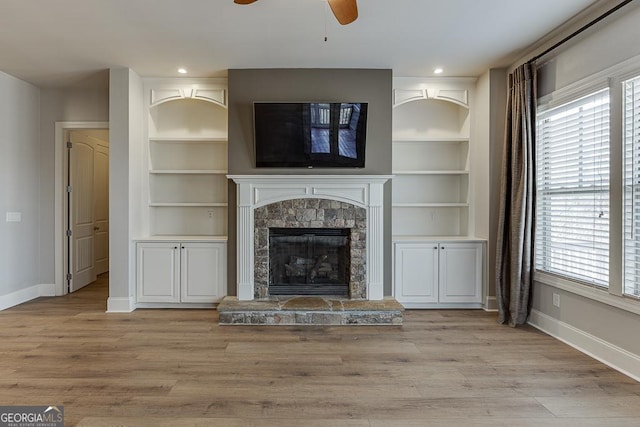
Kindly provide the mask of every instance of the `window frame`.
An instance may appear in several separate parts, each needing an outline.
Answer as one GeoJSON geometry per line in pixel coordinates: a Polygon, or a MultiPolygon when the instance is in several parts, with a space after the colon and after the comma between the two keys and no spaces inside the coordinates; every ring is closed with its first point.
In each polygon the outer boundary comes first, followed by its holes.
{"type": "Polygon", "coordinates": [[[640,55],[639,55],[570,84],[538,99],[538,109],[544,108],[548,109],[604,88],[610,88],[610,197],[609,288],[599,288],[592,285],[535,269],[535,262],[533,270],[533,280],[538,283],[571,293],[589,299],[635,314],[640,314],[640,298],[625,295],[623,291],[624,223],[623,219],[624,199],[623,176],[624,172],[623,115],[623,98],[622,81],[640,75],[640,55]]]}

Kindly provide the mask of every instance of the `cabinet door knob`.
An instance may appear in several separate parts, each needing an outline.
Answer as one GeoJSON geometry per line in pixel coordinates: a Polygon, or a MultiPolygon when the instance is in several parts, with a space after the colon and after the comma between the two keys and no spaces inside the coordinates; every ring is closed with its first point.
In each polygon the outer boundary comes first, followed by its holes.
{"type": "Polygon", "coordinates": [[[174,249],[178,249],[178,247],[176,246],[174,246],[174,249]]]}
{"type": "Polygon", "coordinates": [[[438,249],[438,248],[437,246],[432,249],[436,250],[438,249]]]}

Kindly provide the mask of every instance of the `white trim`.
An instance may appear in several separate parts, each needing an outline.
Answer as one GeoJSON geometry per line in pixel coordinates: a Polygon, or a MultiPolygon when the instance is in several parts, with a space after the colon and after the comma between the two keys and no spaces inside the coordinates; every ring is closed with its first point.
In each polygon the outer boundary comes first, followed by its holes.
{"type": "Polygon", "coordinates": [[[64,237],[64,222],[66,205],[64,202],[65,174],[65,154],[66,146],[64,138],[66,131],[77,129],[109,129],[109,122],[103,121],[89,122],[55,122],[55,135],[54,158],[55,163],[54,172],[54,262],[55,296],[65,295],[67,292],[64,279],[66,267],[66,240],[64,237]]]}
{"type": "Polygon", "coordinates": [[[40,287],[39,292],[40,292],[39,296],[45,296],[49,297],[52,296],[56,296],[56,285],[53,283],[49,284],[40,284],[39,287],[40,287]]]}
{"type": "Polygon", "coordinates": [[[599,361],[624,374],[640,382],[640,356],[618,347],[595,336],[549,316],[537,310],[532,310],[528,323],[532,326],[542,331],[599,361]]]}
{"type": "Polygon", "coordinates": [[[0,296],[0,311],[4,310],[29,301],[42,296],[55,296],[55,284],[37,284],[5,295],[0,296]]]}
{"type": "Polygon", "coordinates": [[[485,300],[485,304],[483,308],[483,309],[488,312],[496,312],[498,311],[497,298],[496,296],[486,296],[485,300]]]}
{"type": "Polygon", "coordinates": [[[483,307],[482,303],[440,303],[408,302],[398,302],[406,309],[482,309],[483,307]]]}
{"type": "Polygon", "coordinates": [[[137,308],[133,297],[109,297],[107,300],[107,313],[128,313],[133,311],[137,308]]]}
{"type": "Polygon", "coordinates": [[[611,294],[606,289],[602,289],[589,285],[573,281],[557,276],[552,275],[541,271],[534,272],[534,281],[539,283],[569,292],[623,310],[636,314],[640,314],[640,300],[626,296],[619,296],[611,294]]]}
{"type": "Polygon", "coordinates": [[[640,54],[621,62],[589,76],[554,91],[538,99],[538,113],[555,107],[564,103],[581,97],[605,88],[610,87],[611,79],[618,79],[623,80],[637,74],[640,69],[640,54]]]}

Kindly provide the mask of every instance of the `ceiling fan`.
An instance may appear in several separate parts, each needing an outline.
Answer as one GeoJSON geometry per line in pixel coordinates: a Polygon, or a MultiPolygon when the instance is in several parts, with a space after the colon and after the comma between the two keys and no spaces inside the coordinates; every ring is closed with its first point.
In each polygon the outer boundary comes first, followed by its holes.
{"type": "MultiPolygon", "coordinates": [[[[345,25],[350,23],[356,20],[358,16],[357,5],[356,0],[327,0],[334,15],[340,24],[345,25]]],[[[245,5],[253,3],[258,0],[234,0],[234,3],[239,4],[245,5]]]]}

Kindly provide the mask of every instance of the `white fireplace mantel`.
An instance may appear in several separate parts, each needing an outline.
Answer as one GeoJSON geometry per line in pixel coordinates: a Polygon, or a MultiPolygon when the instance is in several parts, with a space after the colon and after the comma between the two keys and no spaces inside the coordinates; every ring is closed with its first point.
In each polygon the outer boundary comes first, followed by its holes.
{"type": "Polygon", "coordinates": [[[367,300],[381,300],[384,296],[384,278],[383,274],[384,254],[383,185],[392,176],[384,175],[227,175],[238,185],[237,202],[237,294],[239,300],[254,300],[254,210],[259,207],[280,201],[303,198],[320,198],[350,203],[365,208],[367,212],[366,268],[367,276],[367,300]]]}

